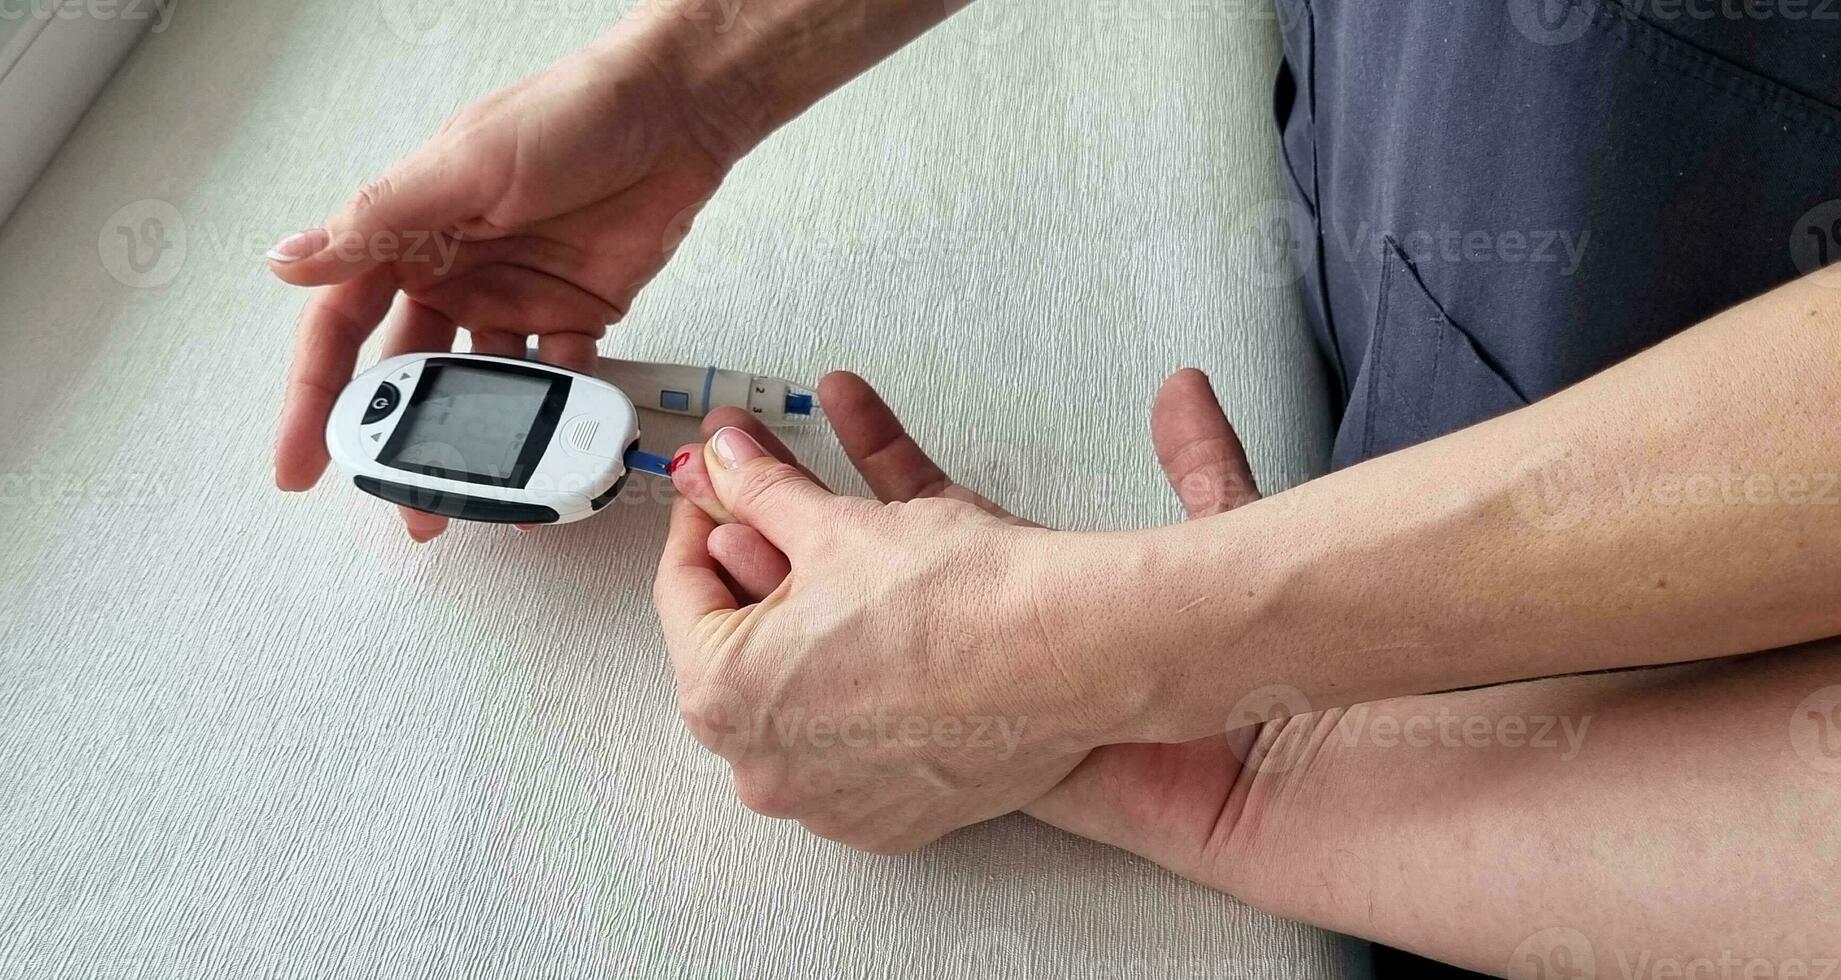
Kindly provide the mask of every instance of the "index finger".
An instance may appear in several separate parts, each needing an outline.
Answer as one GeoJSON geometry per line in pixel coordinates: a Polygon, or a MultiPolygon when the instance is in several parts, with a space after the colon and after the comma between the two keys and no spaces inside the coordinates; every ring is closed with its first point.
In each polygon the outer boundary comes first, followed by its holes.
{"type": "Polygon", "coordinates": [[[275,461],[276,485],[287,492],[311,489],[330,462],[323,435],[336,398],[352,377],[361,345],[388,313],[396,290],[386,271],[381,269],[348,282],[314,291],[301,315],[279,430],[275,461]]]}
{"type": "Polygon", "coordinates": [[[939,495],[954,482],[918,445],[884,401],[860,376],[839,370],[821,379],[819,397],[847,456],[875,494],[886,503],[939,495]]]}
{"type": "Polygon", "coordinates": [[[564,332],[543,334],[538,337],[538,356],[542,362],[572,370],[582,374],[591,375],[595,374],[598,351],[595,338],[585,333],[564,332]]]}
{"type": "Polygon", "coordinates": [[[985,497],[957,483],[919,446],[878,393],[862,377],[840,370],[821,379],[819,393],[837,437],[848,458],[877,497],[886,503],[938,496],[968,502],[1002,520],[1019,526],[1038,527],[1035,523],[1016,516],[985,497]]]}
{"type": "Polygon", "coordinates": [[[719,565],[709,553],[708,540],[717,523],[687,498],[680,497],[672,504],[667,542],[662,552],[654,585],[654,602],[662,624],[673,663],[682,676],[685,659],[698,639],[699,625],[713,614],[736,610],[739,602],[722,579],[719,565]]]}

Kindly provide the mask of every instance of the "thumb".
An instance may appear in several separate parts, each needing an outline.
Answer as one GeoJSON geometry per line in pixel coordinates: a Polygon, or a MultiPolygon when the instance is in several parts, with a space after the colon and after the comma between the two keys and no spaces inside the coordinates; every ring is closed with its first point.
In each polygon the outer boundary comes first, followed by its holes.
{"type": "Polygon", "coordinates": [[[365,187],[321,227],[293,234],[276,244],[267,254],[272,272],[293,285],[316,286],[345,282],[382,265],[415,260],[419,256],[433,263],[449,250],[437,247],[436,236],[453,237],[457,229],[482,224],[471,219],[479,210],[473,194],[472,168],[463,161],[442,162],[422,152],[398,164],[380,179],[365,187]]]}
{"type": "Polygon", "coordinates": [[[1205,373],[1192,368],[1179,371],[1166,380],[1154,400],[1152,419],[1153,441],[1160,464],[1192,520],[1228,511],[1261,498],[1241,442],[1224,414],[1205,373]]]}
{"type": "Polygon", "coordinates": [[[726,427],[716,432],[703,449],[709,478],[720,504],[736,521],[754,528],[784,553],[791,554],[816,531],[827,526],[838,499],[797,468],[776,458],[743,429],[726,427]]]}

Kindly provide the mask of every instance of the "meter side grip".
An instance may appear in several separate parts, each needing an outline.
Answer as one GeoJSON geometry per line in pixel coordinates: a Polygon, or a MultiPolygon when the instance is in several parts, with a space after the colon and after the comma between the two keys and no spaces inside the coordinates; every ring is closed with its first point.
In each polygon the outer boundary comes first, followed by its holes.
{"type": "Polygon", "coordinates": [[[435,490],[388,482],[365,476],[355,476],[354,482],[358,489],[387,501],[427,513],[474,522],[516,524],[554,524],[560,520],[560,515],[550,507],[466,496],[452,491],[435,490]]]}

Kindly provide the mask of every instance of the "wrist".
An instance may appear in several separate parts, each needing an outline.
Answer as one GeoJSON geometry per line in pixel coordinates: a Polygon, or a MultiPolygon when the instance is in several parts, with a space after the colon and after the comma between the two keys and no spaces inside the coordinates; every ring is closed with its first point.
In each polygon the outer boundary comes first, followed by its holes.
{"type": "Polygon", "coordinates": [[[1180,743],[1221,733],[1235,724],[1237,710],[1250,695],[1264,696],[1278,683],[1276,659],[1286,654],[1272,638],[1292,635],[1277,621],[1286,614],[1295,552],[1272,544],[1283,539],[1272,523],[1279,509],[1255,505],[1237,512],[1175,526],[1140,531],[1060,535],[1042,566],[1042,617],[1063,662],[1095,665],[1108,678],[1105,695],[1106,745],[1127,742],[1180,743]]]}
{"type": "Polygon", "coordinates": [[[676,82],[732,163],[828,94],[944,19],[956,6],[936,0],[761,0],[747,4],[637,5],[597,44],[633,50],[676,82]]]}
{"type": "Polygon", "coordinates": [[[675,17],[642,3],[588,47],[587,54],[616,79],[643,74],[664,89],[658,100],[678,116],[685,130],[707,156],[725,172],[767,137],[781,123],[750,68],[719,52],[728,49],[706,41],[725,23],[713,13],[709,19],[675,17]]]}
{"type": "Polygon", "coordinates": [[[1092,745],[1178,741],[1168,735],[1179,726],[1182,699],[1176,695],[1194,672],[1193,648],[1181,634],[1180,620],[1166,611],[1167,581],[1182,574],[1172,566],[1178,560],[1166,538],[1150,531],[1080,533],[1048,531],[1031,538],[1026,576],[1032,591],[1035,619],[1048,655],[1063,675],[1072,679],[1092,745]]]}

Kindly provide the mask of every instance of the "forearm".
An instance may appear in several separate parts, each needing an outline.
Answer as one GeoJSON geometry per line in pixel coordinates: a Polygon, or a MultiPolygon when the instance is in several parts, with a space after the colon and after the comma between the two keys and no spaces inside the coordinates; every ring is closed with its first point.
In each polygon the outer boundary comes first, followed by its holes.
{"type": "Polygon", "coordinates": [[[639,5],[598,43],[603,46],[634,48],[682,82],[712,118],[721,120],[740,154],[824,97],[940,22],[965,3],[934,0],[702,0],[692,4],[639,5]]]}
{"type": "Polygon", "coordinates": [[[1147,534],[1090,536],[1078,542],[1080,581],[1056,576],[1067,597],[1058,643],[1129,651],[1117,668],[1140,672],[1126,738],[1180,742],[1252,720],[1231,714],[1243,694],[1267,684],[1295,689],[1310,710],[1399,696],[1578,671],[1698,659],[1778,647],[1841,633],[1841,487],[1841,291],[1804,281],[1747,304],[1527,410],[1338,473],[1229,514],[1147,534]]]}
{"type": "Polygon", "coordinates": [[[1593,975],[1581,954],[1593,957],[1598,976],[1679,976],[1693,960],[1715,964],[1686,976],[1841,976],[1841,908],[1835,882],[1841,834],[1832,816],[1841,805],[1841,688],[1841,644],[1830,643],[1739,660],[1544,681],[1358,706],[1288,730],[1290,769],[1259,774],[1246,798],[1271,802],[1225,823],[1216,866],[1201,877],[1271,912],[1403,947],[1478,970],[1524,976],[1593,975]]]}

